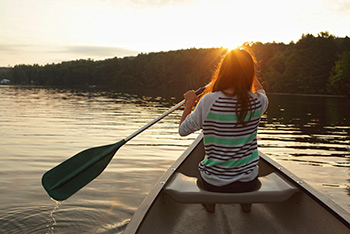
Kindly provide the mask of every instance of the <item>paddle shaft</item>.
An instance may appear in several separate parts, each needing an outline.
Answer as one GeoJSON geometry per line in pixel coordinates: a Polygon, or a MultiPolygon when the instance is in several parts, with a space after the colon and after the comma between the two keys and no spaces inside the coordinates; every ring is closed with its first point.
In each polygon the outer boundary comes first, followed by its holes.
{"type": "MultiPolygon", "coordinates": [[[[182,100],[182,101],[158,117],[141,128],[129,136],[124,139],[125,141],[126,142],[130,140],[138,135],[153,125],[161,120],[174,111],[180,108],[185,102],[185,100],[182,100]]],[[[195,91],[196,94],[198,95],[202,93],[208,85],[205,86],[200,88],[195,91]]]]}
{"type": "MultiPolygon", "coordinates": [[[[126,138],[114,144],[90,148],[79,153],[68,159],[45,173],[42,178],[42,184],[43,186],[50,196],[56,200],[62,201],[68,198],[94,179],[103,171],[113,157],[116,151],[127,142],[153,125],[174,111],[180,108],[185,103],[185,99],[170,109],[126,138]]],[[[201,94],[207,86],[205,86],[195,91],[197,95],[201,94]]]]}
{"type": "MultiPolygon", "coordinates": [[[[68,181],[80,174],[82,172],[86,170],[94,164],[102,159],[110,153],[116,150],[121,146],[125,144],[125,143],[138,135],[153,125],[161,120],[174,111],[180,108],[185,102],[185,100],[182,100],[182,101],[164,113],[135,132],[126,138],[121,141],[116,143],[117,147],[112,147],[110,148],[101,155],[99,155],[95,157],[87,163],[82,165],[80,167],[73,171],[67,174],[52,186],[48,189],[52,190],[63,185],[64,184],[68,181]]],[[[196,90],[195,93],[198,95],[202,93],[207,86],[205,86],[196,90]]]]}
{"type": "MultiPolygon", "coordinates": [[[[174,111],[180,108],[185,102],[185,100],[182,100],[182,101],[161,115],[138,130],[126,138],[125,137],[123,145],[124,144],[128,141],[135,137],[153,125],[161,120],[174,111]]],[[[72,178],[73,178],[79,174],[83,171],[87,170],[90,166],[102,159],[103,157],[99,156],[94,158],[88,163],[83,165],[76,170],[68,174],[51,187],[50,186],[50,190],[52,190],[64,184],[72,178]]],[[[196,93],[200,94],[204,89],[202,88],[197,89],[196,93]]],[[[109,150],[112,151],[114,150],[109,150]]]]}

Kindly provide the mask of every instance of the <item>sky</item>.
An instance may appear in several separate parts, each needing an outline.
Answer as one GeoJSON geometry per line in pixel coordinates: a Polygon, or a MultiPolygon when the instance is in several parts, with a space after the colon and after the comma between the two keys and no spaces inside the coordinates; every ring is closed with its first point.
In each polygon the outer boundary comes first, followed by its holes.
{"type": "Polygon", "coordinates": [[[287,44],[292,41],[297,42],[303,34],[311,33],[316,36],[321,32],[327,31],[331,34],[340,37],[350,36],[350,0],[219,0],[0,0],[0,67],[6,67],[18,64],[37,64],[42,65],[80,59],[102,60],[115,57],[135,56],[140,53],[145,53],[193,48],[203,48],[222,47],[235,48],[245,42],[282,42],[287,44]]]}

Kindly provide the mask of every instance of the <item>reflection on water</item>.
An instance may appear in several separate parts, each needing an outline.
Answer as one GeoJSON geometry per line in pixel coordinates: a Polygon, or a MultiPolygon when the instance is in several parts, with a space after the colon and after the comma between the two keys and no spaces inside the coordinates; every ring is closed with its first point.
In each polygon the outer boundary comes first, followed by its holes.
{"type": "MultiPolygon", "coordinates": [[[[123,139],[161,114],[176,103],[172,100],[166,100],[160,97],[146,97],[102,91],[90,90],[86,91],[76,90],[0,86],[0,202],[0,230],[7,233],[121,233],[124,229],[135,210],[160,176],[181,154],[199,133],[183,138],[178,136],[177,129],[181,111],[177,111],[135,138],[119,149],[110,164],[100,176],[56,209],[40,184],[41,175],[47,170],[84,149],[96,146],[109,144],[123,139]]],[[[316,188],[326,194],[345,209],[350,210],[348,203],[349,196],[350,136],[350,105],[348,99],[279,95],[270,95],[270,107],[261,122],[258,135],[260,149],[316,188]]]]}
{"type": "Polygon", "coordinates": [[[350,103],[348,99],[344,98],[307,96],[281,95],[269,95],[270,104],[267,112],[260,124],[259,135],[259,145],[261,150],[289,169],[317,189],[326,194],[345,209],[350,211],[350,207],[348,201],[350,192],[349,179],[350,157],[350,103]]]}
{"type": "Polygon", "coordinates": [[[0,93],[0,201],[0,228],[1,232],[22,233],[46,233],[51,224],[55,233],[120,233],[145,196],[160,176],[191,142],[195,135],[182,139],[177,134],[178,113],[174,118],[166,118],[119,149],[113,160],[99,177],[63,204],[52,214],[57,223],[53,227],[50,213],[55,207],[40,184],[41,176],[47,170],[84,149],[96,146],[109,144],[123,139],[168,109],[171,104],[162,98],[153,98],[107,92],[96,92],[55,89],[8,87],[0,86],[0,93]]]}
{"type": "Polygon", "coordinates": [[[349,143],[350,137],[350,105],[347,99],[343,98],[318,97],[300,96],[274,95],[270,95],[270,105],[266,116],[261,123],[260,127],[260,139],[261,147],[266,148],[270,151],[282,148],[291,150],[285,152],[290,156],[293,156],[293,160],[301,161],[303,157],[308,158],[307,161],[312,162],[316,165],[322,166],[331,165],[337,167],[349,167],[350,153],[349,143]]]}

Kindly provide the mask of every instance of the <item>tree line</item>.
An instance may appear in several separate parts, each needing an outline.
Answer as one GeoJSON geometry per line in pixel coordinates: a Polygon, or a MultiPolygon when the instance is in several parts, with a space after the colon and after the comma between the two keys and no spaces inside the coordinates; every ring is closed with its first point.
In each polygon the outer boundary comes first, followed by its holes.
{"type": "Polygon", "coordinates": [[[252,44],[251,47],[261,65],[261,76],[265,82],[266,87],[272,92],[312,94],[333,94],[350,95],[350,37],[341,38],[337,38],[327,32],[322,32],[316,37],[311,34],[302,35],[301,39],[296,43],[291,42],[290,44],[286,45],[282,43],[266,43],[268,44],[256,43],[252,44]]]}
{"type": "MultiPolygon", "coordinates": [[[[11,80],[11,84],[74,87],[91,87],[110,88],[119,91],[159,95],[170,95],[180,97],[187,89],[196,89],[209,81],[218,64],[228,50],[224,48],[214,48],[202,49],[190,48],[192,49],[152,53],[142,53],[134,57],[114,58],[98,61],[89,59],[64,62],[56,64],[38,65],[17,65],[11,68],[0,68],[0,80],[5,79],[11,80]]],[[[263,43],[259,42],[249,43],[244,43],[244,47],[251,51],[255,55],[258,65],[258,74],[268,92],[314,94],[333,94],[350,95],[350,37],[341,38],[331,35],[327,32],[322,32],[315,36],[309,34],[303,35],[296,43],[292,42],[288,44],[280,43],[263,43]]]]}

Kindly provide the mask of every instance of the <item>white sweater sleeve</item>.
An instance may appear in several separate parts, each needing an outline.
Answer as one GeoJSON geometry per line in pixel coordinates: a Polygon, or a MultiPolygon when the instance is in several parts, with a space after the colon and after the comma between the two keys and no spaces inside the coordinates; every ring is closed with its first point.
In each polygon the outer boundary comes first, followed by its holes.
{"type": "Polygon", "coordinates": [[[209,93],[202,97],[194,111],[189,115],[186,118],[182,123],[179,128],[178,132],[179,132],[180,136],[186,136],[200,129],[202,129],[202,124],[208,113],[210,108],[215,100],[216,96],[217,95],[213,95],[213,93],[209,93]]]}
{"type": "Polygon", "coordinates": [[[258,90],[256,93],[258,96],[258,98],[261,104],[262,104],[262,108],[264,112],[265,112],[268,106],[268,99],[264,90],[262,89],[258,90]]]}

